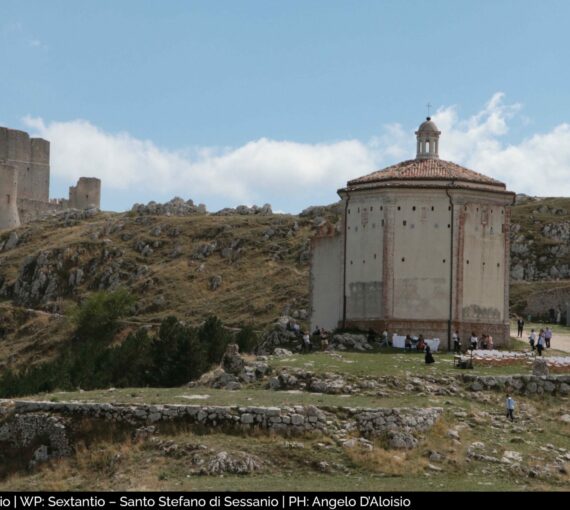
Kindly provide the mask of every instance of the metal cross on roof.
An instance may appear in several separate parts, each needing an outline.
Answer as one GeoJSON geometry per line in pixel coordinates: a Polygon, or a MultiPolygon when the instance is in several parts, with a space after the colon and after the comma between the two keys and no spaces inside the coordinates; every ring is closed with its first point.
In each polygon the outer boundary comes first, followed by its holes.
{"type": "Polygon", "coordinates": [[[432,107],[431,103],[428,102],[426,106],[427,108],[428,118],[430,115],[430,108],[432,107]]]}

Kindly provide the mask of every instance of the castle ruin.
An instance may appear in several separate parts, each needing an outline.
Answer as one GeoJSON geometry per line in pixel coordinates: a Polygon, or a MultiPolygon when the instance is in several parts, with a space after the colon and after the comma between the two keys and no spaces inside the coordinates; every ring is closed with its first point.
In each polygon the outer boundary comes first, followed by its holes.
{"type": "Polygon", "coordinates": [[[99,208],[101,183],[100,179],[81,177],[76,186],[70,186],[68,199],[49,200],[50,166],[50,142],[40,138],[30,138],[29,134],[23,131],[0,127],[0,230],[16,228],[21,224],[34,220],[46,212],[63,210],[69,208],[85,209],[94,207],[99,208]]]}

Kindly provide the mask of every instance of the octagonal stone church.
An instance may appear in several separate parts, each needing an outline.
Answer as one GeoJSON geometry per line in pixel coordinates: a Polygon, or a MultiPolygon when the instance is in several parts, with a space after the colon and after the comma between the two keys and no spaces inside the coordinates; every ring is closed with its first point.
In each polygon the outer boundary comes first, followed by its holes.
{"type": "Polygon", "coordinates": [[[492,335],[496,346],[509,339],[509,226],[510,210],[515,194],[507,190],[504,183],[438,157],[440,132],[429,116],[417,129],[417,157],[350,181],[338,192],[342,200],[343,217],[340,230],[325,225],[313,240],[311,274],[311,330],[318,326],[327,329],[355,327],[404,335],[409,334],[441,339],[442,347],[451,348],[451,333],[458,329],[464,346],[472,331],[492,335]]]}

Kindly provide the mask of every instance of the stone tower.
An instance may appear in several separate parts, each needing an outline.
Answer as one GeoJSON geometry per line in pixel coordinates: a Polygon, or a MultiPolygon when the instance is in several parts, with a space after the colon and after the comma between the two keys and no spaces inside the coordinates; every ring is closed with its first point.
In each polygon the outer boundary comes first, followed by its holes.
{"type": "Polygon", "coordinates": [[[81,177],[76,186],[70,187],[69,200],[63,199],[49,200],[50,170],[50,143],[42,138],[30,138],[27,132],[1,127],[0,128],[0,229],[11,229],[40,217],[47,212],[55,212],[70,207],[81,209],[94,208],[100,208],[101,184],[100,179],[81,177]]]}
{"type": "Polygon", "coordinates": [[[444,347],[450,344],[452,331],[459,330],[461,338],[466,339],[472,332],[492,334],[498,346],[509,339],[509,229],[510,207],[515,197],[501,182],[438,157],[440,132],[430,117],[418,129],[416,158],[402,162],[348,182],[346,187],[339,190],[344,212],[341,233],[329,228],[313,240],[313,255],[311,273],[311,329],[317,326],[333,329],[337,327],[357,327],[361,329],[439,338],[444,347]]]}
{"type": "Polygon", "coordinates": [[[20,224],[20,222],[17,205],[18,170],[13,166],[0,162],[0,230],[17,228],[20,224]]]}
{"type": "Polygon", "coordinates": [[[100,178],[93,178],[81,177],[76,186],[71,186],[69,189],[69,207],[77,209],[100,208],[101,184],[100,178]]]}

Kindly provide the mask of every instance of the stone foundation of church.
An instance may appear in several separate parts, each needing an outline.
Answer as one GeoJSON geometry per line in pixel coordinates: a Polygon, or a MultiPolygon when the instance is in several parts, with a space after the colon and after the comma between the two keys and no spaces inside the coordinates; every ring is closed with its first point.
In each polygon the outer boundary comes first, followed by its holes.
{"type": "MultiPolygon", "coordinates": [[[[410,320],[400,319],[378,320],[354,320],[346,320],[345,329],[355,328],[365,331],[372,329],[377,333],[388,331],[390,337],[395,333],[404,336],[408,334],[415,336],[423,334],[425,338],[440,338],[442,350],[447,350],[448,344],[448,321],[410,320]]],[[[458,329],[463,349],[467,349],[470,336],[474,332],[479,339],[482,334],[492,335],[495,347],[508,345],[510,341],[510,327],[508,323],[462,322],[452,321],[452,333],[458,329]]],[[[450,349],[454,348],[450,341],[450,349]]],[[[343,327],[341,322],[338,327],[343,327]]]]}

